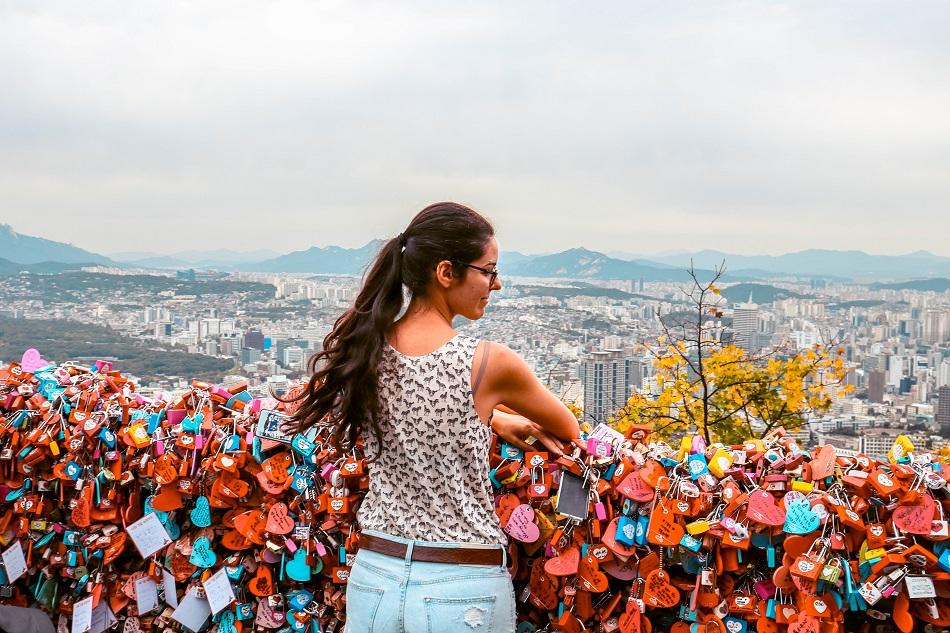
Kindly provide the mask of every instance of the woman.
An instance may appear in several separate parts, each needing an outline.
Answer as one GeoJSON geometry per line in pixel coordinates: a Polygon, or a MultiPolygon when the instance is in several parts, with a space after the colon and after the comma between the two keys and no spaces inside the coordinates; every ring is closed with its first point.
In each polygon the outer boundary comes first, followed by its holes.
{"type": "Polygon", "coordinates": [[[370,486],[356,517],[362,531],[347,590],[347,633],[474,631],[486,633],[514,631],[515,605],[511,579],[506,566],[506,538],[494,513],[488,461],[491,430],[524,449],[536,438],[554,453],[560,453],[558,438],[569,441],[580,435],[577,422],[566,406],[541,385],[526,363],[506,346],[458,335],[451,325],[456,315],[477,321],[483,314],[491,293],[501,288],[497,267],[498,247],[491,224],[476,212],[458,203],[434,203],[419,213],[401,235],[386,242],[373,262],[353,307],[338,320],[312,364],[314,372],[295,417],[303,431],[324,419],[333,423],[335,444],[350,445],[362,433],[370,466],[370,486]],[[411,299],[403,315],[403,285],[409,289],[411,299]],[[519,414],[497,411],[498,406],[519,414]]]}

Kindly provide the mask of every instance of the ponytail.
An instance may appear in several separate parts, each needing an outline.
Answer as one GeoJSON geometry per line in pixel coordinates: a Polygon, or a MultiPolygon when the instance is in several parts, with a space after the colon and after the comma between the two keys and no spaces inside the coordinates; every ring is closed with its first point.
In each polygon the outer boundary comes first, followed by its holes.
{"type": "Polygon", "coordinates": [[[323,350],[312,356],[308,365],[312,375],[305,389],[295,399],[301,401],[291,421],[301,433],[321,423],[332,428],[331,441],[337,451],[349,450],[366,427],[380,438],[378,387],[378,367],[388,332],[403,308],[403,285],[407,286],[413,296],[425,294],[438,261],[452,260],[455,274],[463,278],[468,270],[458,262],[470,262],[479,258],[494,231],[489,222],[473,210],[455,203],[439,203],[427,207],[416,216],[404,232],[384,244],[366,274],[355,302],[337,321],[324,340],[323,350]]]}

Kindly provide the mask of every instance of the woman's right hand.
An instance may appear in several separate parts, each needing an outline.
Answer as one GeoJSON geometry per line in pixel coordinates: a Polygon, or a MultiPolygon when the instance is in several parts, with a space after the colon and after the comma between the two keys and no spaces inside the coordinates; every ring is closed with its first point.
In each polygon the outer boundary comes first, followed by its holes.
{"type": "Polygon", "coordinates": [[[564,454],[565,445],[558,439],[546,431],[538,424],[521,415],[495,409],[492,418],[492,429],[504,441],[526,451],[535,451],[540,450],[539,443],[553,455],[559,457],[564,454]]]}

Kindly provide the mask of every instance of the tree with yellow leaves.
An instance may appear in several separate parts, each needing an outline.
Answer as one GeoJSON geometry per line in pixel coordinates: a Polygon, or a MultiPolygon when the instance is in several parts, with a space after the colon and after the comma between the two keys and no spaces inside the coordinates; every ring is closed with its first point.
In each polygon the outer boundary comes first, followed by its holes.
{"type": "Polygon", "coordinates": [[[843,395],[854,388],[845,384],[846,372],[841,349],[819,345],[802,352],[791,352],[780,348],[749,354],[742,348],[722,340],[722,297],[716,284],[726,270],[723,262],[708,282],[701,281],[691,265],[692,287],[684,290],[691,306],[684,316],[672,322],[662,321],[664,333],[645,348],[654,359],[656,373],[654,387],[648,392],[635,392],[611,422],[615,428],[624,432],[633,424],[653,424],[655,438],[664,439],[688,433],[699,433],[709,442],[738,443],[747,438],[760,437],[777,427],[797,430],[806,414],[827,410],[832,404],[832,393],[843,395]]]}

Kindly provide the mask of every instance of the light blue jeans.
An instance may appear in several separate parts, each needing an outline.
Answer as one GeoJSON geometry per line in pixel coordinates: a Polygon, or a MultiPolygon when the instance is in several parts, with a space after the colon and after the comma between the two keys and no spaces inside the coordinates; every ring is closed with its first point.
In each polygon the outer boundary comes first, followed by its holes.
{"type": "Polygon", "coordinates": [[[405,559],[360,549],[351,569],[346,592],[346,633],[513,633],[515,629],[515,600],[512,580],[504,562],[501,566],[426,562],[410,560],[414,545],[454,548],[471,546],[463,543],[413,541],[366,529],[364,533],[408,544],[405,559]]]}

